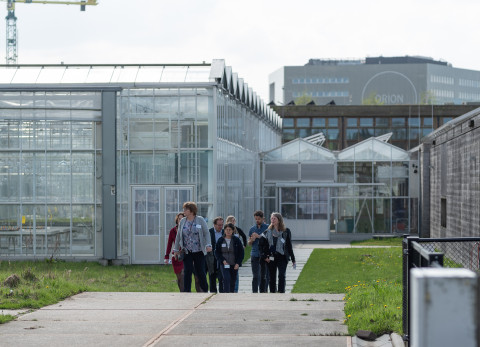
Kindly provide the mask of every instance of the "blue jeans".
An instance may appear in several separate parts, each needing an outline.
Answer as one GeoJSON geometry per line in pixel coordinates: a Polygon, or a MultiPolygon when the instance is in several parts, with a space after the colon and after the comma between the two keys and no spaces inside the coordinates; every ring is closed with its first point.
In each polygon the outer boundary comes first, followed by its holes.
{"type": "Polygon", "coordinates": [[[260,293],[265,293],[267,290],[267,283],[266,279],[267,267],[267,263],[259,257],[255,257],[251,256],[251,265],[253,278],[252,281],[252,292],[257,294],[260,290],[260,293]]]}
{"type": "Polygon", "coordinates": [[[234,266],[232,265],[231,264],[230,268],[225,268],[223,264],[220,265],[223,276],[223,288],[225,293],[229,292],[233,293],[235,289],[235,284],[238,271],[239,270],[234,270],[234,266]]]}
{"type": "Polygon", "coordinates": [[[205,257],[202,251],[193,253],[190,252],[185,254],[184,261],[184,292],[191,292],[191,287],[192,275],[195,268],[195,273],[199,279],[199,283],[200,287],[203,292],[208,292],[208,287],[206,278],[205,263],[205,257]]]}

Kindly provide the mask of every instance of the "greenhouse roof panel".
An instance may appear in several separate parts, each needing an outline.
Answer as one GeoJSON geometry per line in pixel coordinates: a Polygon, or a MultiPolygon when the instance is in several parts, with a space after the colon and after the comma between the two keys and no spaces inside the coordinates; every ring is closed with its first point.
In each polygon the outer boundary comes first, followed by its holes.
{"type": "Polygon", "coordinates": [[[399,161],[408,160],[409,158],[408,152],[372,137],[357,144],[349,147],[341,151],[338,155],[338,159],[342,161],[399,161]]]}
{"type": "Polygon", "coordinates": [[[334,153],[326,149],[308,142],[302,139],[296,139],[266,153],[264,157],[266,161],[316,161],[331,162],[335,161],[335,157],[334,153]]]}

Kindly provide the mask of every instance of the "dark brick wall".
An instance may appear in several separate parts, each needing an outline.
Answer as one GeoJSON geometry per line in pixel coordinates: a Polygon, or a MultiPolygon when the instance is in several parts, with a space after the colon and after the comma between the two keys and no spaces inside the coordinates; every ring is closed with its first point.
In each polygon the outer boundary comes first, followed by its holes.
{"type": "MultiPolygon", "coordinates": [[[[430,165],[430,237],[480,237],[480,111],[478,111],[447,130],[440,129],[439,134],[431,138],[430,165]],[[446,198],[447,208],[447,221],[446,228],[441,226],[441,198],[446,198]]],[[[428,209],[428,201],[423,201],[422,206],[428,209]]]]}

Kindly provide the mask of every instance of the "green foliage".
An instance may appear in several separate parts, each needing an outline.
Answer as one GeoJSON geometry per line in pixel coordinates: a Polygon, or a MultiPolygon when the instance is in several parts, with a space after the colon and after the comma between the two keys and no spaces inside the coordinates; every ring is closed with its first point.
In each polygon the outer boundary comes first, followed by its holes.
{"type": "Polygon", "coordinates": [[[374,281],[360,282],[356,285],[347,287],[345,299],[346,304],[344,310],[346,318],[345,322],[348,326],[348,331],[350,335],[354,335],[358,330],[369,330],[378,335],[392,332],[403,333],[402,324],[402,282],[382,280],[379,279],[374,281]]]}
{"type": "Polygon", "coordinates": [[[336,249],[315,249],[311,255],[292,291],[296,293],[345,293],[345,311],[346,317],[345,322],[348,326],[349,334],[354,335],[358,329],[373,331],[378,334],[394,331],[401,334],[402,330],[402,251],[401,247],[391,247],[387,248],[358,248],[336,249]]]}
{"type": "Polygon", "coordinates": [[[15,319],[15,317],[11,315],[4,315],[0,314],[0,324],[3,324],[15,319]]]}
{"type": "Polygon", "coordinates": [[[362,102],[363,105],[382,105],[385,103],[381,101],[379,101],[376,97],[377,93],[373,91],[373,92],[370,93],[369,96],[363,99],[362,102]]]}
{"type": "Polygon", "coordinates": [[[4,261],[0,263],[0,283],[4,282],[7,277],[14,273],[22,274],[20,284],[16,287],[11,289],[2,285],[0,289],[0,309],[38,308],[58,302],[68,297],[84,291],[95,291],[106,292],[110,291],[123,292],[167,292],[178,291],[172,266],[145,266],[133,265],[105,267],[97,263],[89,262],[69,262],[50,260],[33,262],[32,261],[18,262],[4,261]]]}
{"type": "Polygon", "coordinates": [[[305,105],[313,100],[311,96],[305,93],[295,99],[294,101],[296,105],[305,105]]]}

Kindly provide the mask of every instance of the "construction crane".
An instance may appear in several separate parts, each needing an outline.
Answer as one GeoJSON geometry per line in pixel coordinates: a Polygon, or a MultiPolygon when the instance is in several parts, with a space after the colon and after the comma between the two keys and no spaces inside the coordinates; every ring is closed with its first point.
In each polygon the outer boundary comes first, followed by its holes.
{"type": "Polygon", "coordinates": [[[98,5],[97,0],[71,1],[52,1],[30,0],[0,0],[1,1],[7,1],[7,11],[8,13],[6,17],[6,64],[17,64],[17,29],[16,24],[17,18],[15,15],[15,3],[24,3],[31,4],[29,3],[46,4],[53,4],[76,5],[80,5],[80,10],[85,11],[87,5],[98,5]]]}

